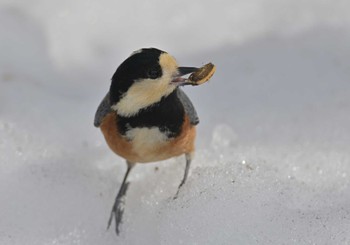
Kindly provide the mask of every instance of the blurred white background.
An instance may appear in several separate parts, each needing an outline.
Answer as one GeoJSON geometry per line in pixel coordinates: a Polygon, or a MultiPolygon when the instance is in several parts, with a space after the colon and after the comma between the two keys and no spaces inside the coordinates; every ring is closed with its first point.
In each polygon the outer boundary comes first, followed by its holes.
{"type": "Polygon", "coordinates": [[[346,244],[350,242],[350,83],[350,2],[325,0],[185,1],[131,1],[93,0],[85,1],[1,0],[0,8],[0,211],[0,244],[250,244],[346,244]],[[93,116],[98,104],[108,90],[111,77],[119,64],[133,51],[143,47],[158,47],[175,56],[181,65],[199,66],[210,61],[217,65],[217,71],[210,82],[201,86],[184,88],[197,108],[201,121],[198,131],[198,149],[188,182],[177,200],[172,200],[184,168],[182,158],[137,167],[132,174],[121,237],[116,237],[113,231],[104,231],[111,206],[125,170],[124,161],[110,152],[97,128],[93,128],[93,116]]]}

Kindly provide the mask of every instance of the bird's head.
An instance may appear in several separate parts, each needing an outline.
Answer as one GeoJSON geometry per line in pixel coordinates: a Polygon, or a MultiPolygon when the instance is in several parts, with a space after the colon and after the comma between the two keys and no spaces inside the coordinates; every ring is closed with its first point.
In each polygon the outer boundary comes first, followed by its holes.
{"type": "Polygon", "coordinates": [[[153,48],[149,48],[145,49],[141,49],[132,53],[117,69],[114,75],[113,74],[110,90],[110,100],[112,109],[116,111],[120,115],[126,117],[136,115],[140,110],[151,106],[170,94],[176,89],[176,87],[184,83],[185,79],[181,77],[197,70],[199,68],[191,67],[179,67],[174,57],[163,51],[153,48]]]}

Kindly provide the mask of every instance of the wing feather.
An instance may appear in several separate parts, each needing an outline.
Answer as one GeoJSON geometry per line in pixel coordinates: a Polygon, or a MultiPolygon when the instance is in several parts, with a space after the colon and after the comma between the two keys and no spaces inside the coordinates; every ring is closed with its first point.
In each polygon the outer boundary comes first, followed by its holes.
{"type": "Polygon", "coordinates": [[[97,127],[99,127],[103,119],[108,113],[112,111],[110,104],[110,98],[109,91],[101,102],[95,114],[94,122],[94,126],[97,127]]]}
{"type": "Polygon", "coordinates": [[[192,103],[186,94],[179,88],[177,90],[177,95],[184,107],[185,111],[185,113],[189,116],[191,124],[193,125],[197,125],[199,122],[199,118],[195,109],[192,103]]]}

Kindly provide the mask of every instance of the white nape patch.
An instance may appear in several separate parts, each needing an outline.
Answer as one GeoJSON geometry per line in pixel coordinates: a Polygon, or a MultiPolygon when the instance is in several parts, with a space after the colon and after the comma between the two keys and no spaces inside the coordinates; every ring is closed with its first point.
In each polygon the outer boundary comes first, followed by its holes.
{"type": "Polygon", "coordinates": [[[142,49],[138,49],[140,50],[137,50],[131,53],[129,57],[133,56],[134,55],[142,52],[142,49]]]}
{"type": "Polygon", "coordinates": [[[126,132],[126,136],[129,140],[133,142],[133,150],[139,155],[143,155],[143,157],[150,158],[155,157],[151,155],[150,154],[155,151],[154,150],[160,146],[162,146],[168,139],[166,132],[161,132],[158,127],[154,127],[148,128],[145,127],[141,128],[134,128],[130,129],[126,132]]]}
{"type": "Polygon", "coordinates": [[[141,108],[145,108],[151,105],[160,101],[163,96],[167,96],[176,89],[176,85],[170,83],[176,73],[178,72],[178,66],[175,59],[167,53],[160,54],[159,63],[162,69],[162,77],[155,79],[143,79],[135,82],[128,90],[116,105],[112,105],[112,109],[116,111],[119,115],[129,117],[137,114],[141,108]]]}

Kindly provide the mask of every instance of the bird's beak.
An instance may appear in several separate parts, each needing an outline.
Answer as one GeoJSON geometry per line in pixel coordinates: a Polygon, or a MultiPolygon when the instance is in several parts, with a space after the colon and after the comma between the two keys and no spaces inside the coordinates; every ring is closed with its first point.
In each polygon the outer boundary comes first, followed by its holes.
{"type": "Polygon", "coordinates": [[[176,85],[178,86],[182,85],[186,85],[191,84],[187,78],[181,77],[194,72],[198,70],[200,68],[192,67],[179,67],[178,69],[178,73],[173,78],[171,82],[171,83],[176,85]]]}

